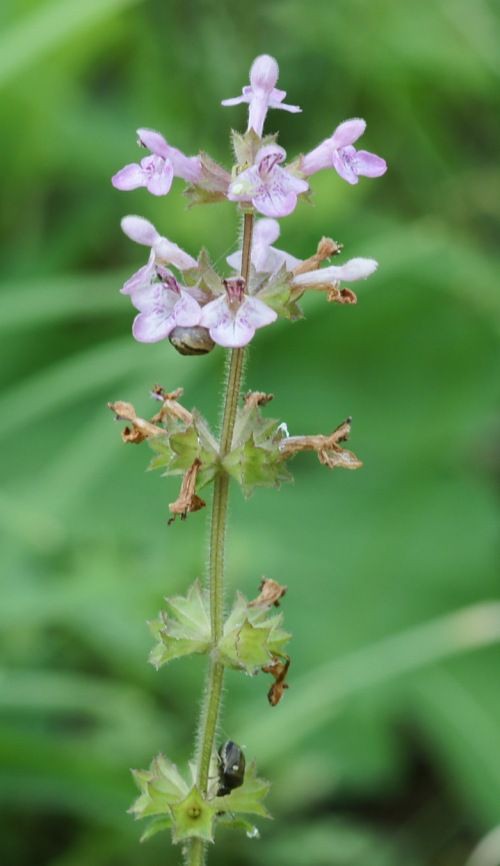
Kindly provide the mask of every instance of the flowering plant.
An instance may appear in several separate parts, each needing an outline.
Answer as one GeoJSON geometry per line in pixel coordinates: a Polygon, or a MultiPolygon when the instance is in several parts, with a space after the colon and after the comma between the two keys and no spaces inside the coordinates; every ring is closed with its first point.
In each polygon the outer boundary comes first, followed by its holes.
{"type": "Polygon", "coordinates": [[[155,130],[138,129],[138,143],[151,154],[120,169],[111,181],[118,190],[144,187],[155,196],[168,195],[175,176],[187,181],[190,204],[235,201],[244,221],[241,248],[227,257],[228,273],[220,275],[203,249],[196,258],[159,233],[147,219],[132,215],[122,219],[122,230],[132,241],[150,248],[148,260],[121,288],[137,311],[132,328],[134,339],[147,343],[168,339],[180,354],[204,355],[219,345],[227,349],[228,368],[222,424],[217,434],[196,410],[188,410],[180,401],[182,389],[168,391],[157,385],[151,394],[161,405],[151,419],[140,418],[131,404],[121,401],[108,404],[118,419],[128,422],[121,435],[126,443],[148,442],[154,454],[150,467],[182,478],[178,497],[170,505],[170,523],[206,507],[200,491],[213,484],[209,563],[206,586],[197,582],[182,596],[166,599],[166,607],[151,624],[154,643],[150,659],[157,669],[179,656],[200,652],[209,656],[207,683],[193,763],[184,775],[164,756],[155,757],[149,770],[134,772],[141,793],[130,811],[138,818],[151,817],[143,839],[170,827],[174,843],[183,843],[189,866],[200,866],[217,827],[234,824],[253,836],[258,835],[247,815],[268,816],[263,801],[270,785],[257,776],[254,763],[247,767],[244,752],[232,739],[215,748],[225,668],[230,668],[254,675],[263,672],[272,677],[267,699],[272,707],[279,705],[286,689],[290,658],[286,650],[290,635],[283,627],[282,612],[275,612],[287,588],[264,577],[256,597],[250,601],[238,594],[227,617],[224,610],[224,552],[230,479],[237,481],[246,496],[259,486],[278,486],[291,478],[287,463],[301,451],[313,451],[327,468],[358,469],[363,463],[344,445],[351,433],[350,417],[327,435],[289,435],[286,424],[266,416],[263,410],[272,397],[264,392],[250,392],[240,401],[246,347],[258,330],[283,318],[294,321],[303,316],[298,302],[310,291],[323,291],[331,304],[356,304],[356,294],[342,283],[368,278],[377,268],[375,259],[357,257],[335,266],[326,262],[342,253],[342,245],[329,238],[321,238],[314,253],[304,261],[274,246],[280,235],[279,220],[293,212],[301,197],[310,194],[309,176],[330,167],[352,185],[362,176],[377,177],[387,171],[384,159],[353,147],[366,128],[365,120],[353,119],[341,123],[330,138],[287,164],[285,151],[272,135],[262,135],[269,108],[298,113],[302,109],[285,103],[286,93],[276,88],[279,68],[275,59],[263,54],[252,63],[249,83],[238,97],[223,100],[224,106],[248,103],[248,126],[245,134],[231,133],[236,162],[230,173],[204,153],[187,157],[155,130]]]}

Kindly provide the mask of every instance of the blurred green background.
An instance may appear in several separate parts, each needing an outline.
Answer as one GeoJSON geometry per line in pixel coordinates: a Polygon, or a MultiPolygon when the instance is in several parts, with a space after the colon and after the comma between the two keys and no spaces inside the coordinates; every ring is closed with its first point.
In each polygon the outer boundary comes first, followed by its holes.
{"type": "Polygon", "coordinates": [[[204,512],[166,529],[167,504],[175,498],[177,482],[145,473],[146,448],[125,448],[105,406],[109,399],[131,399],[144,414],[151,412],[150,385],[185,386],[185,402],[217,420],[222,353],[184,360],[166,344],[138,345],[131,338],[132,309],[117,289],[145,261],[144,252],[121,235],[118,222],[125,213],[141,213],[193,255],[205,244],[219,264],[234,247],[238,220],[231,204],[186,211],[179,180],[167,198],[115,191],[108,178],[136,157],[135,128],[154,127],[189,155],[201,148],[227,163],[229,128],[245,126],[246,108],[222,109],[218,102],[239,92],[253,57],[265,51],[277,56],[289,102],[303,106],[303,115],[271,114],[269,123],[291,155],[312,148],[346,117],[363,116],[369,125],[361,146],[385,156],[390,167],[386,177],[350,187],[332,171],[313,177],[314,207],[303,204],[283,222],[279,247],[306,258],[324,233],[344,242],[346,256],[374,256],[380,263],[379,273],[360,286],[358,307],[328,307],[320,297],[306,300],[306,321],[263,329],[253,342],[246,384],[276,394],[271,414],[286,420],[292,433],[329,431],[348,414],[354,415],[352,447],[366,463],[362,472],[330,474],[307,454],[294,461],[295,484],[277,491],[258,491],[248,503],[233,489],[227,582],[252,596],[262,573],[287,584],[286,623],[293,632],[291,689],[276,710],[266,703],[267,680],[228,674],[222,735],[243,743],[273,784],[270,805],[276,821],[263,824],[260,843],[221,829],[212,863],[287,866],[493,866],[500,863],[498,835],[489,836],[468,862],[478,842],[500,824],[499,480],[500,472],[498,231],[500,100],[500,9],[496,0],[334,0],[231,3],[226,0],[3,0],[0,43],[2,190],[0,433],[2,444],[1,533],[0,825],[2,862],[13,866],[130,866],[181,862],[165,834],[139,847],[140,827],[124,813],[135,794],[128,767],[144,767],[160,749],[182,764],[190,755],[205,666],[204,657],[181,661],[157,673],[145,662],[151,642],[145,623],[160,609],[163,594],[184,590],[204,569],[207,548],[204,512]]]}

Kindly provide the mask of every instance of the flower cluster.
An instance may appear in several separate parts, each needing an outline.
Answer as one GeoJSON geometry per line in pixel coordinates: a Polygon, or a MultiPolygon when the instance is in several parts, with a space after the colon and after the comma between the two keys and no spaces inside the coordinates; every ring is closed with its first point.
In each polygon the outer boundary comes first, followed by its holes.
{"type": "MultiPolygon", "coordinates": [[[[251,248],[251,267],[249,279],[241,278],[242,250],[237,251],[226,259],[232,274],[218,275],[212,269],[212,280],[206,281],[206,268],[201,255],[196,259],[159,233],[150,222],[138,216],[127,216],[122,221],[122,229],[131,240],[151,248],[148,262],[125,283],[121,291],[129,296],[138,313],[133,324],[133,336],[140,342],[154,342],[169,338],[174,346],[180,345],[179,333],[203,343],[210,347],[215,343],[228,348],[245,347],[258,329],[272,323],[281,315],[290,316],[291,305],[308,289],[327,289],[329,301],[352,302],[356,295],[340,291],[340,282],[365,279],[378,267],[374,259],[355,258],[339,266],[320,267],[323,257],[314,256],[304,262],[273,246],[280,233],[278,220],[292,213],[300,197],[310,192],[309,177],[322,169],[332,168],[351,185],[357,183],[360,176],[378,177],[386,171],[386,162],[374,154],[354,148],[354,144],[366,129],[363,119],[352,119],[339,124],[331,136],[308,153],[286,163],[286,151],[276,143],[276,136],[262,136],[268,109],[279,109],[298,114],[302,109],[285,103],[286,92],[276,88],[279,69],[274,58],[263,54],[255,60],[250,71],[250,84],[244,87],[241,96],[223,100],[222,105],[248,104],[248,128],[244,135],[232,134],[237,161],[230,174],[204,154],[188,156],[169,144],[160,133],[149,129],[138,129],[138,144],[151,152],[139,162],[127,165],[113,176],[112,183],[119,190],[129,190],[144,187],[155,196],[165,195],[170,191],[174,176],[183,179],[194,202],[227,200],[238,203],[242,212],[263,215],[255,224],[251,248]]],[[[331,254],[340,252],[341,246],[333,245],[331,254]]]]}

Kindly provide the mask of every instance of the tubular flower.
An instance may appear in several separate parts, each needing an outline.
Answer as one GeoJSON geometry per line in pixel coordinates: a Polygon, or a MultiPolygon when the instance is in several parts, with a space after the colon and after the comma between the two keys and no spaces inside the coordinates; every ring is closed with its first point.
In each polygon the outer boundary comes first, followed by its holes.
{"type": "Polygon", "coordinates": [[[198,325],[201,314],[201,308],[197,302],[184,287],[180,286],[174,276],[168,272],[163,274],[162,282],[151,283],[147,290],[132,294],[131,299],[133,304],[139,312],[134,321],[132,329],[133,336],[137,341],[147,343],[157,342],[168,337],[173,329],[178,326],[185,327],[192,327],[198,325]]]}
{"type": "MultiPolygon", "coordinates": [[[[289,271],[297,266],[301,260],[288,253],[277,249],[272,246],[273,242],[277,240],[280,234],[280,227],[278,221],[273,219],[263,218],[255,223],[252,239],[251,262],[256,271],[262,273],[275,273],[284,263],[289,271]]],[[[242,251],[240,250],[227,257],[226,261],[234,271],[241,272],[242,251]]]]}
{"type": "Polygon", "coordinates": [[[239,348],[248,344],[253,337],[257,329],[272,323],[276,320],[278,314],[258,298],[246,295],[244,291],[245,285],[243,278],[234,278],[224,281],[227,292],[205,305],[202,309],[199,324],[207,328],[213,341],[222,346],[229,348],[239,348]]]}
{"type": "Polygon", "coordinates": [[[351,259],[341,266],[331,266],[294,276],[293,281],[293,286],[310,287],[321,286],[331,284],[340,285],[341,281],[355,281],[360,279],[364,279],[374,273],[378,266],[378,262],[373,259],[359,257],[351,259]]]}
{"type": "Polygon", "coordinates": [[[231,106],[243,103],[249,103],[248,130],[253,129],[261,137],[268,109],[273,108],[281,109],[293,113],[299,113],[302,109],[298,106],[284,104],[283,101],[286,96],[286,92],[275,88],[279,73],[279,68],[276,60],[268,55],[261,55],[255,59],[250,70],[250,85],[243,87],[241,96],[223,100],[221,104],[225,106],[231,106]]]}
{"type": "MultiPolygon", "coordinates": [[[[127,285],[147,269],[151,270],[151,261],[161,264],[171,264],[182,271],[197,267],[197,261],[191,256],[185,252],[176,244],[159,234],[153,224],[141,217],[130,214],[122,219],[121,226],[124,233],[135,242],[150,247],[154,255],[145,267],[131,278],[126,284],[127,285]]],[[[124,293],[130,294],[131,290],[124,293]]]]}
{"type": "Polygon", "coordinates": [[[334,168],[341,177],[351,184],[357,184],[359,176],[378,177],[384,174],[388,168],[384,159],[367,151],[357,150],[351,145],[365,132],[366,123],[363,119],[355,118],[341,123],[335,130],[331,137],[323,142],[303,157],[301,161],[301,170],[307,176],[326,168],[334,168]]]}
{"type": "Polygon", "coordinates": [[[295,209],[298,195],[310,189],[307,182],[294,176],[279,165],[286,159],[286,151],[274,143],[260,148],[256,155],[255,164],[237,175],[230,185],[227,196],[229,200],[251,202],[256,209],[265,216],[274,217],[283,217],[289,214],[295,209]]]}
{"type": "Polygon", "coordinates": [[[151,150],[151,155],[142,159],[139,163],[128,164],[112,177],[112,183],[115,188],[128,191],[140,187],[145,187],[154,195],[160,196],[169,193],[174,175],[190,182],[194,182],[198,180],[201,170],[200,158],[196,157],[187,157],[179,150],[169,145],[161,134],[153,130],[145,129],[138,129],[138,144],[151,150]]]}

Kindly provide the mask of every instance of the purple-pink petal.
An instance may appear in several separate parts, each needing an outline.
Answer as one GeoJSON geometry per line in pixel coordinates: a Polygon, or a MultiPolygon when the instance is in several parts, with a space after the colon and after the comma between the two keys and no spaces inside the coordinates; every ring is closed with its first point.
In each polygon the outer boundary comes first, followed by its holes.
{"type": "Polygon", "coordinates": [[[250,325],[244,318],[233,317],[228,311],[219,321],[216,325],[209,329],[210,337],[218,344],[225,348],[241,348],[249,343],[255,333],[255,328],[250,325]]]}
{"type": "MultiPolygon", "coordinates": [[[[354,169],[347,147],[339,151],[338,149],[332,152],[332,162],[333,166],[339,175],[349,183],[353,185],[358,183],[358,175],[354,169]]],[[[354,151],[354,147],[350,149],[354,151]]]]}
{"type": "Polygon", "coordinates": [[[158,131],[142,128],[137,130],[139,142],[147,148],[154,154],[163,158],[168,160],[170,148],[164,137],[158,131]]]}
{"type": "Polygon", "coordinates": [[[185,327],[190,327],[198,325],[201,315],[201,308],[197,302],[188,292],[181,289],[180,294],[180,298],[175,306],[174,313],[176,324],[185,327]]]}
{"type": "Polygon", "coordinates": [[[246,296],[239,309],[237,315],[244,319],[256,329],[272,323],[277,319],[277,313],[262,301],[256,297],[246,296]]]}
{"type": "Polygon", "coordinates": [[[331,266],[295,276],[293,280],[294,285],[305,286],[321,285],[323,283],[345,281],[355,281],[361,279],[365,279],[373,273],[374,273],[378,266],[378,262],[373,259],[358,257],[347,261],[344,265],[338,266],[331,266]]]}
{"type": "Polygon", "coordinates": [[[146,185],[146,181],[143,170],[140,165],[136,163],[132,163],[127,165],[116,173],[111,180],[112,184],[115,188],[123,191],[127,191],[135,189],[146,185]]]}
{"type": "MultiPolygon", "coordinates": [[[[133,325],[133,336],[140,342],[152,343],[166,338],[177,324],[187,327],[196,326],[200,320],[201,309],[195,300],[184,290],[173,291],[158,283],[151,287],[149,297],[143,296],[140,314],[135,318],[133,325]]],[[[136,296],[132,296],[133,303],[137,300],[136,296]]]]}
{"type": "Polygon", "coordinates": [[[131,295],[142,291],[144,287],[149,287],[155,275],[155,256],[154,251],[152,248],[149,258],[148,263],[142,267],[127,280],[120,291],[123,294],[131,295]]]}
{"type": "Polygon", "coordinates": [[[338,149],[353,144],[364,132],[366,128],[366,121],[360,118],[355,118],[343,122],[337,126],[330,140],[333,148],[338,149]]]}
{"type": "Polygon", "coordinates": [[[356,154],[354,163],[354,167],[357,174],[369,177],[378,177],[383,175],[387,170],[387,164],[384,159],[370,152],[359,150],[356,154]]]}
{"type": "Polygon", "coordinates": [[[174,174],[174,170],[170,160],[166,161],[162,160],[161,159],[162,165],[157,167],[155,171],[148,177],[146,185],[149,192],[156,196],[166,195],[170,190],[172,183],[174,174]]]}
{"type": "Polygon", "coordinates": [[[252,202],[254,206],[259,212],[268,217],[275,218],[282,218],[292,213],[296,206],[297,201],[297,197],[296,193],[292,191],[288,192],[282,188],[271,189],[264,187],[253,197],[252,202]]]}
{"type": "Polygon", "coordinates": [[[175,326],[175,320],[172,315],[168,316],[162,311],[157,310],[140,313],[135,317],[132,328],[132,333],[135,339],[140,342],[149,343],[157,342],[168,337],[175,326]]]}
{"type": "Polygon", "coordinates": [[[242,103],[246,103],[250,100],[243,94],[239,96],[232,98],[228,98],[221,101],[221,105],[225,107],[235,106],[242,103]]]}
{"type": "Polygon", "coordinates": [[[155,243],[160,237],[160,236],[153,224],[147,220],[139,216],[133,215],[127,215],[121,221],[121,227],[123,231],[129,238],[137,243],[151,247],[153,247],[155,243]]]}
{"type": "Polygon", "coordinates": [[[177,268],[182,271],[197,267],[197,260],[184,251],[176,244],[163,237],[158,237],[154,244],[154,249],[157,259],[173,265],[177,268]]]}

